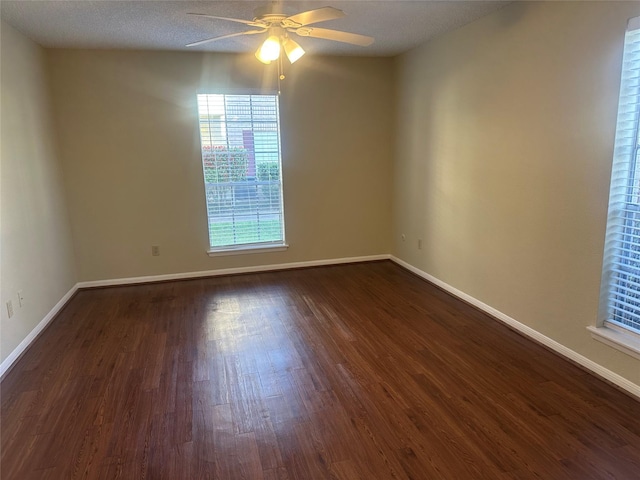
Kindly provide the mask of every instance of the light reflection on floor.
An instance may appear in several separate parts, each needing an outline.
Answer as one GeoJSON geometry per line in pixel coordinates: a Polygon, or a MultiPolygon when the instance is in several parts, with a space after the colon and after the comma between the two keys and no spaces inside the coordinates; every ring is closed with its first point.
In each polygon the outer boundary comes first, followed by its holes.
{"type": "MultiPolygon", "coordinates": [[[[196,331],[198,349],[194,366],[194,373],[202,388],[198,392],[204,404],[220,407],[228,402],[231,409],[232,427],[235,434],[267,428],[286,435],[288,422],[282,423],[281,419],[291,419],[305,410],[305,400],[300,396],[298,383],[303,379],[298,370],[305,368],[287,329],[294,323],[287,316],[292,300],[280,289],[255,291],[235,285],[232,293],[223,290],[212,292],[204,310],[202,321],[196,331]],[[248,408],[253,403],[261,404],[260,415],[255,415],[255,406],[248,408]]],[[[225,429],[229,427],[228,422],[223,422],[218,428],[225,429]]]]}

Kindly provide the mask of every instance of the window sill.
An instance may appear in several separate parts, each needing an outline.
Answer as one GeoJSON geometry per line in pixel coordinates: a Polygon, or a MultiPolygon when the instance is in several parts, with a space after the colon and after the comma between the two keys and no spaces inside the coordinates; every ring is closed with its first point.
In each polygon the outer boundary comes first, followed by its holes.
{"type": "Polygon", "coordinates": [[[248,254],[255,254],[273,252],[286,251],[290,247],[286,244],[275,244],[273,245],[257,245],[243,246],[221,249],[212,249],[207,251],[207,255],[210,257],[225,256],[248,254]]]}
{"type": "Polygon", "coordinates": [[[608,326],[596,327],[590,326],[586,328],[591,332],[592,338],[609,346],[638,359],[640,359],[640,336],[632,332],[627,332],[622,329],[608,326]]]}

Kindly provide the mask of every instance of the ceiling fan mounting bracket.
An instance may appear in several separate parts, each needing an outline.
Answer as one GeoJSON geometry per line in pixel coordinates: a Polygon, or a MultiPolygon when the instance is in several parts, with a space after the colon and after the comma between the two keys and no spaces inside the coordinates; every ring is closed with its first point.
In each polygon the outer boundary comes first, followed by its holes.
{"type": "Polygon", "coordinates": [[[256,8],[253,12],[254,14],[255,20],[263,19],[268,16],[278,16],[282,18],[285,18],[295,13],[291,8],[286,8],[281,4],[274,3],[274,4],[269,5],[256,8]]]}

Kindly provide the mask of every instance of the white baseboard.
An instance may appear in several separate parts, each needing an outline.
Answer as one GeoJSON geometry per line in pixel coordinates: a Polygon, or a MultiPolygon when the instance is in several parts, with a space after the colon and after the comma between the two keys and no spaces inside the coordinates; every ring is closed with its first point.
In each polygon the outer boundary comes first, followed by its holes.
{"type": "Polygon", "coordinates": [[[311,267],[364,262],[390,259],[390,255],[386,254],[378,255],[319,260],[276,264],[254,266],[203,271],[136,277],[81,282],[77,284],[78,289],[87,288],[145,283],[217,276],[248,273],[254,273],[270,271],[311,267]]]}
{"type": "Polygon", "coordinates": [[[38,336],[49,324],[72,297],[78,289],[78,285],[77,284],[72,287],[23,340],[5,359],[0,365],[0,378],[4,375],[29,347],[38,336]]]}
{"type": "Polygon", "coordinates": [[[580,365],[606,380],[614,384],[634,396],[640,399],[640,386],[617,374],[548,337],[486,304],[400,259],[391,255],[389,259],[406,269],[432,283],[444,290],[483,311],[521,333],[580,365]]]}

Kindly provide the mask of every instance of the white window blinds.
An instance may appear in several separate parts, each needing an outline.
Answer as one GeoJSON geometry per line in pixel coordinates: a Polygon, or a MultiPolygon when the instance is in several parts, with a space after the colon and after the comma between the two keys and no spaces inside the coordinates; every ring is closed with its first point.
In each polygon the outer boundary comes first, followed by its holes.
{"type": "Polygon", "coordinates": [[[630,20],[625,38],[621,84],[614,152],[604,262],[601,303],[605,322],[632,330],[640,333],[640,147],[639,123],[640,117],[640,17],[630,20]]]}
{"type": "Polygon", "coordinates": [[[210,244],[213,251],[252,245],[267,246],[284,244],[284,237],[278,97],[274,95],[240,95],[200,94],[197,98],[198,102],[199,118],[210,244]]]}

